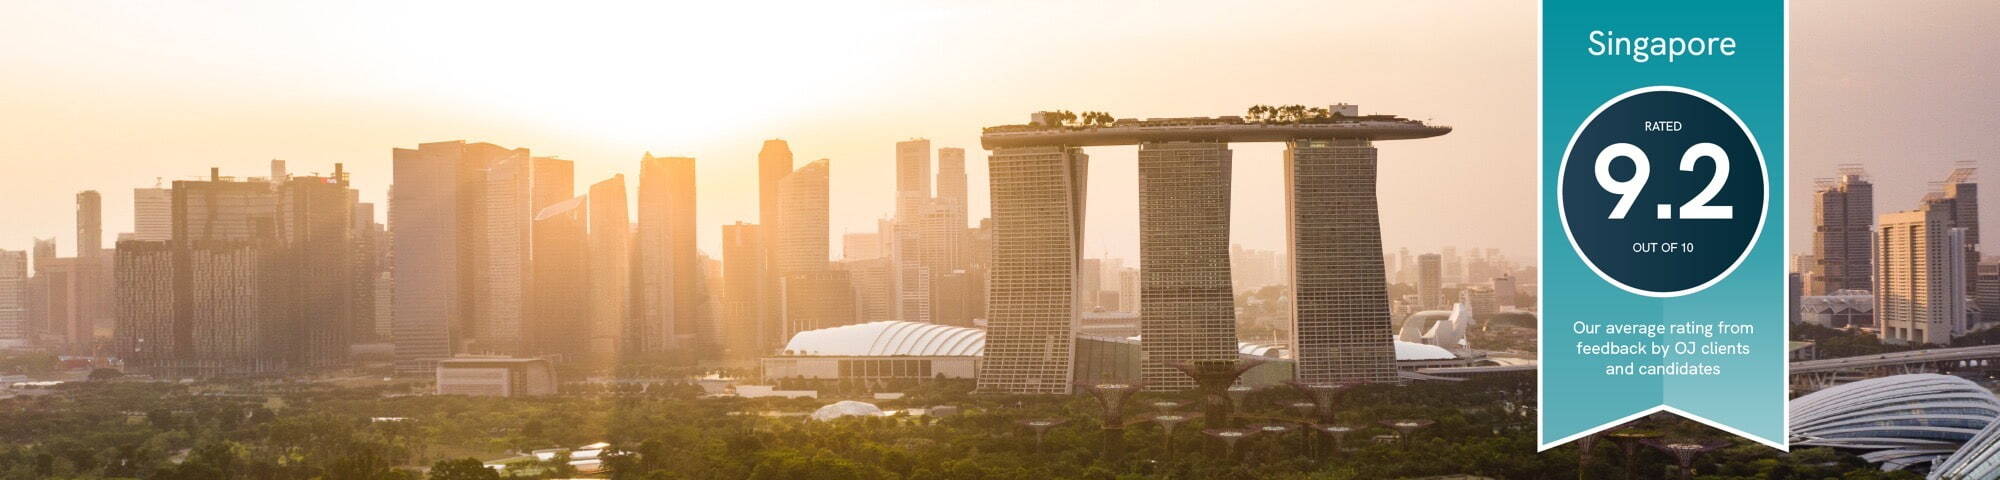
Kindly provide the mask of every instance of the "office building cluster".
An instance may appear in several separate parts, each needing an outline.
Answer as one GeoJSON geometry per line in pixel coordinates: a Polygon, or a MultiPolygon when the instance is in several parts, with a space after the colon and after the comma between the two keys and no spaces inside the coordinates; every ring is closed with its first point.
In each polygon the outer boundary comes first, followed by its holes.
{"type": "Polygon", "coordinates": [[[1982,262],[1976,169],[1967,165],[1954,169],[1911,210],[1875,214],[1873,187],[1866,172],[1855,166],[1842,166],[1836,178],[1821,180],[1814,191],[1812,252],[1798,256],[1794,264],[1791,306],[1794,321],[1829,327],[1871,332],[1888,343],[1945,345],[1966,334],[2000,324],[2000,263],[1982,262]]]}

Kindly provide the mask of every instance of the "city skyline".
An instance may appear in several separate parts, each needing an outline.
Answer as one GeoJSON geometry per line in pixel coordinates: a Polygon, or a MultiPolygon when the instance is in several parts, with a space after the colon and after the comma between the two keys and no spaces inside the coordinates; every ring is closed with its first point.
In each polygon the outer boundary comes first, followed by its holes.
{"type": "MultiPolygon", "coordinates": [[[[569,61],[565,45],[535,46],[509,41],[413,58],[390,44],[323,45],[314,39],[340,33],[308,29],[298,36],[259,35],[309,54],[321,80],[299,79],[236,61],[261,55],[216,55],[231,60],[204,71],[159,61],[187,54],[174,42],[146,42],[99,28],[46,31],[63,22],[123,23],[155,21],[143,11],[106,19],[81,11],[39,11],[40,22],[13,30],[40,38],[73,40],[54,50],[21,52],[23,64],[43,66],[48,77],[6,79],[21,113],[4,124],[23,135],[0,140],[19,156],[22,176],[0,182],[29,198],[65,198],[88,188],[104,193],[106,238],[131,228],[132,189],[203,174],[209,165],[236,177],[260,175],[267,161],[277,157],[301,166],[345,163],[365,201],[386,206],[390,147],[445,140],[490,141],[575,161],[578,180],[637,174],[630,164],[644,152],[698,159],[700,251],[718,257],[721,225],[758,221],[756,153],[764,139],[784,138],[801,160],[828,158],[838,165],[831,180],[832,234],[873,232],[875,220],[893,216],[894,141],[929,137],[935,148],[965,148],[971,221],[988,212],[986,153],[975,145],[980,126],[1012,122],[1037,109],[1101,110],[1131,118],[1234,114],[1255,103],[1358,103],[1371,110],[1419,112],[1460,128],[1461,138],[1383,148],[1398,161],[1383,165],[1385,244],[1433,251],[1449,241],[1425,235],[1436,222],[1489,233],[1513,258],[1532,259],[1532,191],[1499,188],[1493,193],[1525,206],[1523,212],[1498,216],[1451,210],[1454,199],[1425,194],[1424,184],[1472,186],[1494,181],[1532,182],[1530,173],[1499,167],[1496,158],[1532,156],[1531,126],[1514,118],[1532,109],[1531,30],[1522,22],[1492,22],[1494,16],[1530,18],[1532,10],[1484,5],[1438,5],[1389,8],[1304,5],[1291,12],[1228,12],[1219,24],[1143,15],[1113,25],[1048,19],[1007,8],[969,6],[911,11],[889,8],[831,8],[824,17],[855,22],[767,18],[729,7],[683,13],[715,22],[667,38],[690,39],[748,27],[777,33],[661,65],[612,61],[610,56],[659,48],[650,33],[592,33],[617,39],[569,61]],[[1273,19],[1355,14],[1356,7],[1387,19],[1442,21],[1436,35],[1513,39],[1520,44],[1495,58],[1448,53],[1446,45],[1416,46],[1405,55],[1369,51],[1310,65],[1278,61],[1315,42],[1355,42],[1400,33],[1384,24],[1343,24],[1333,31],[1269,28],[1273,19]],[[574,70],[556,77],[541,73],[473,79],[465,75],[430,75],[466,85],[400,85],[380,69],[474,68],[491,61],[574,70]],[[544,98],[514,98],[511,92],[559,89],[570,76],[616,78],[600,92],[560,98],[594,105],[589,112],[544,98]],[[1174,66],[1111,54],[1120,39],[1189,45],[1174,66]],[[145,92],[108,91],[84,79],[113,74],[145,87],[145,92]],[[1104,47],[1063,53],[1076,31],[1091,31],[1104,47]],[[909,75],[886,75],[828,64],[859,61],[909,75]],[[986,37],[1048,31],[1000,49],[986,37]],[[1089,66],[1081,71],[1019,52],[1043,52],[1089,66]],[[1456,77],[1509,71],[1490,84],[1466,85],[1456,77]],[[246,88],[244,95],[220,95],[203,84],[212,82],[246,88]],[[907,24],[911,30],[883,33],[851,26],[907,24]],[[1009,80],[1059,75],[1078,80],[1053,84],[1009,80]],[[92,111],[74,109],[79,94],[97,100],[92,111]],[[839,75],[809,81],[797,74],[829,70],[839,75]],[[681,70],[705,72],[690,79],[660,78],[681,70]],[[1339,74],[1359,67],[1382,73],[1360,77],[1339,74]],[[1186,88],[1217,92],[1195,97],[1176,94],[1186,88]],[[1249,63],[1232,50],[1272,60],[1249,63]],[[189,118],[159,116],[160,111],[186,111],[189,118]],[[331,77],[354,81],[341,86],[323,85],[331,77]],[[1238,89],[1249,78],[1268,85],[1238,89]],[[522,57],[500,56],[519,46],[522,57]],[[1158,75],[1177,79],[1156,86],[1158,75]]],[[[1136,152],[1094,148],[1093,203],[1083,251],[1138,261],[1136,152]]],[[[1231,238],[1252,248],[1275,250],[1282,246],[1282,178],[1274,167],[1283,151],[1274,145],[1238,147],[1231,238]]],[[[213,24],[199,17],[158,35],[188,37],[181,27],[210,29],[199,48],[233,48],[208,42],[305,21],[303,12],[250,9],[269,20],[263,26],[213,24]]],[[[0,249],[26,249],[30,237],[69,236],[72,218],[34,213],[0,227],[0,249]]],[[[386,12],[359,5],[352,11],[320,12],[391,31],[412,31],[405,19],[424,10],[386,12]]],[[[494,9],[474,13],[495,21],[547,27],[537,13],[494,9]]]]}

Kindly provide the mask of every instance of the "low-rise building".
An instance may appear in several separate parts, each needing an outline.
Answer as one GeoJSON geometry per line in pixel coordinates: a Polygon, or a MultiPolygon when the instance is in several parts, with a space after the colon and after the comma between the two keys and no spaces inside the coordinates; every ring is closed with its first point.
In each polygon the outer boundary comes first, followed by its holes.
{"type": "Polygon", "coordinates": [[[556,393],[557,379],[549,360],[537,358],[460,357],[437,361],[435,394],[446,395],[498,396],[506,397],[521,396],[550,395],[556,393]]]}

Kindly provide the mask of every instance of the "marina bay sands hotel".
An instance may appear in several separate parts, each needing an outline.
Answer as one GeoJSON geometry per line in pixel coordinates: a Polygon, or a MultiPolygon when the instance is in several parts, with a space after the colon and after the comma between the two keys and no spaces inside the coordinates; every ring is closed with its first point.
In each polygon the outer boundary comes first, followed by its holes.
{"type": "Polygon", "coordinates": [[[988,150],[993,228],[985,353],[977,375],[978,391],[1015,393],[1069,393],[1076,364],[1075,326],[1080,316],[1078,271],[1084,230],[1088,158],[1081,147],[1137,145],[1141,259],[1140,298],[1141,377],[1152,390],[1181,390],[1193,382],[1171,366],[1184,361],[1238,358],[1229,249],[1232,142],[1283,142],[1288,241],[1294,290],[1292,329],[1296,380],[1303,383],[1393,382],[1397,380],[1376,193],[1376,141],[1426,138],[1450,133],[1450,128],[1387,115],[1359,115],[1355,106],[1342,104],[1314,118],[1270,121],[1225,117],[1128,119],[1067,126],[1049,112],[1036,113],[1029,124],[986,127],[980,142],[988,150]]]}

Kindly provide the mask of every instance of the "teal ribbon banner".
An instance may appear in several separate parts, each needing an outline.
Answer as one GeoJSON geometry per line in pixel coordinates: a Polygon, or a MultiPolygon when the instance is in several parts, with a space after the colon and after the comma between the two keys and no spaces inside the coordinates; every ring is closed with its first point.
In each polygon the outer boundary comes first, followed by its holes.
{"type": "Polygon", "coordinates": [[[1541,44],[1541,335],[1539,445],[1544,450],[1660,410],[1672,412],[1777,448],[1787,448],[1787,306],[1785,207],[1787,92],[1787,8],[1783,1],[1622,2],[1545,0],[1541,44]]]}

